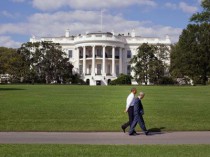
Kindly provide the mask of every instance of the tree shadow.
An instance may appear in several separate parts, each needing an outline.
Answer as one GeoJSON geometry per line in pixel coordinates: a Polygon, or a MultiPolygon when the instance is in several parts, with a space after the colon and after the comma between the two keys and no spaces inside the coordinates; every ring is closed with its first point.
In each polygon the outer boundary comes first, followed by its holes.
{"type": "Polygon", "coordinates": [[[27,89],[15,88],[0,88],[0,91],[7,91],[20,90],[25,90],[27,89]]]}

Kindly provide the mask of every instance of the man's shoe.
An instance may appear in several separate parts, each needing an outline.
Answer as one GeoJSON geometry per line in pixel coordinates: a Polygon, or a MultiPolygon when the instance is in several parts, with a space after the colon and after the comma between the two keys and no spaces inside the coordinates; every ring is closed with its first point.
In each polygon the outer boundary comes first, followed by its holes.
{"type": "Polygon", "coordinates": [[[135,132],[132,134],[137,135],[141,135],[139,133],[135,132]]]}
{"type": "Polygon", "coordinates": [[[125,129],[122,125],[121,127],[122,129],[125,134],[125,129]]]}
{"type": "Polygon", "coordinates": [[[135,136],[135,134],[133,133],[131,134],[128,135],[130,136],[135,136]]]}
{"type": "Polygon", "coordinates": [[[146,131],[145,134],[146,136],[149,135],[149,131],[146,131]]]}

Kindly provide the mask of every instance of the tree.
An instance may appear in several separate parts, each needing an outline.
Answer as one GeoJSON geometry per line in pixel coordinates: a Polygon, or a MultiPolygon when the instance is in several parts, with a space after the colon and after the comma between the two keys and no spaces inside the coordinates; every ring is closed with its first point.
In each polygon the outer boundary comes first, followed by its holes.
{"type": "Polygon", "coordinates": [[[201,13],[197,13],[193,14],[191,18],[190,19],[191,22],[202,23],[210,23],[210,1],[208,0],[203,0],[201,6],[203,7],[203,11],[201,13]]]}
{"type": "Polygon", "coordinates": [[[33,43],[30,42],[22,44],[21,48],[18,49],[19,54],[21,54],[24,58],[29,67],[29,74],[27,78],[33,82],[43,82],[45,81],[46,83],[57,82],[61,83],[64,82],[69,81],[72,74],[73,65],[67,60],[69,59],[65,57],[66,55],[62,50],[60,45],[56,43],[46,42],[39,42],[33,43]]]}
{"type": "Polygon", "coordinates": [[[134,72],[134,78],[135,78],[137,82],[146,84],[147,85],[148,82],[156,84],[158,84],[158,82],[163,75],[164,77],[164,70],[165,68],[163,60],[165,58],[166,60],[166,54],[167,47],[162,45],[150,45],[146,43],[143,43],[142,45],[138,47],[138,51],[136,56],[135,54],[131,60],[132,65],[133,63],[132,69],[134,72]]]}
{"type": "Polygon", "coordinates": [[[21,56],[17,53],[16,49],[8,48],[4,47],[0,47],[0,74],[9,74],[11,79],[13,79],[9,81],[11,81],[20,80],[22,75],[23,75],[24,69],[26,67],[22,66],[24,65],[24,61],[21,56]]]}
{"type": "Polygon", "coordinates": [[[178,43],[172,48],[171,57],[171,72],[174,77],[182,77],[187,76],[191,78],[193,80],[194,84],[200,83],[202,84],[206,84],[208,80],[208,76],[210,75],[210,26],[210,1],[206,0],[202,2],[203,9],[204,8],[203,12],[194,14],[191,18],[191,22],[195,22],[196,23],[188,24],[187,28],[183,30],[182,34],[180,36],[178,43]]]}
{"type": "Polygon", "coordinates": [[[171,67],[172,75],[179,77],[189,76],[194,82],[195,84],[200,83],[205,85],[208,79],[207,76],[209,75],[210,69],[210,40],[209,36],[206,36],[208,31],[210,35],[210,27],[206,24],[198,25],[192,24],[194,25],[188,25],[187,29],[185,29],[180,37],[179,41],[176,46],[172,48],[171,57],[171,67]]]}

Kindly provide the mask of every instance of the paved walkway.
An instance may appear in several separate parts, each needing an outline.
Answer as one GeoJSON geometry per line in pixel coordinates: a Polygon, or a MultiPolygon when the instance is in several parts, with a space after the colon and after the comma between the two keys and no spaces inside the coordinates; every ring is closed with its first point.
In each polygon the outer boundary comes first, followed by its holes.
{"type": "Polygon", "coordinates": [[[142,133],[136,136],[130,136],[126,133],[118,132],[0,132],[0,144],[117,144],[121,145],[128,144],[210,144],[210,131],[196,132],[164,132],[160,133],[156,132],[150,133],[152,135],[146,136],[142,133]]]}

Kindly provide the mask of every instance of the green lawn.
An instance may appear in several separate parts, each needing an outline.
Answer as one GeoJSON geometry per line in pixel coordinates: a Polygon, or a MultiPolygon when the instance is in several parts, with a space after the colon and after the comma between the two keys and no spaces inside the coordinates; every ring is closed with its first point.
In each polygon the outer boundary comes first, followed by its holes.
{"type": "MultiPolygon", "coordinates": [[[[0,85],[0,131],[121,131],[120,126],[128,119],[127,114],[124,113],[126,97],[130,92],[131,86],[98,86],[92,87],[88,86],[52,85],[0,85]]],[[[210,130],[210,86],[194,86],[190,87],[186,86],[182,87],[162,86],[138,86],[136,90],[145,92],[146,96],[143,102],[145,110],[145,119],[147,128],[161,128],[165,131],[192,130],[210,130]]]]}
{"type": "Polygon", "coordinates": [[[0,156],[3,157],[59,157],[115,157],[129,157],[127,156],[136,157],[141,157],[139,156],[146,157],[205,157],[210,156],[210,145],[145,145],[141,146],[131,145],[120,146],[114,145],[61,145],[0,145],[0,156]]]}

